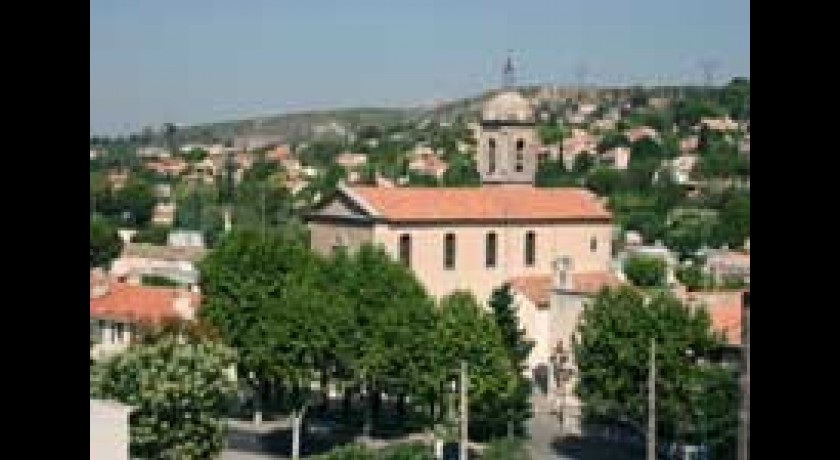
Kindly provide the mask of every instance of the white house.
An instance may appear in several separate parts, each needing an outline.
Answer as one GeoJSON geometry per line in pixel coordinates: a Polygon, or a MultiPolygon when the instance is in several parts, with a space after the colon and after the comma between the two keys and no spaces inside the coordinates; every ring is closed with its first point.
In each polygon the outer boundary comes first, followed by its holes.
{"type": "Polygon", "coordinates": [[[169,320],[177,320],[192,321],[195,317],[196,311],[200,303],[200,294],[180,288],[145,286],[124,282],[110,278],[100,271],[92,271],[90,275],[90,338],[94,343],[91,352],[91,358],[99,359],[123,350],[131,343],[139,328],[144,325],[158,325],[169,320]]]}

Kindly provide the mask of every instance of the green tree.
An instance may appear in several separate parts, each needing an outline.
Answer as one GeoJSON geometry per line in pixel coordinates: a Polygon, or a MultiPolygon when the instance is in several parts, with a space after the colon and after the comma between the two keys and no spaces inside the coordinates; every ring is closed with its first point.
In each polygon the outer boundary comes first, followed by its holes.
{"type": "Polygon", "coordinates": [[[566,171],[562,158],[555,159],[547,158],[538,164],[535,178],[535,186],[540,187],[557,187],[575,185],[575,179],[573,175],[566,171]]]}
{"type": "Polygon", "coordinates": [[[131,242],[136,243],[147,243],[157,245],[166,245],[170,229],[168,226],[158,225],[152,225],[147,228],[138,230],[131,238],[131,242]]]}
{"type": "Polygon", "coordinates": [[[699,364],[697,358],[713,356],[722,344],[720,337],[712,332],[709,318],[704,309],[690,308],[669,294],[660,293],[650,297],[631,287],[602,290],[591,304],[585,305],[573,347],[579,375],[576,391],[584,403],[584,416],[591,421],[605,421],[628,420],[643,432],[647,418],[647,384],[651,341],[656,340],[657,398],[657,438],[662,443],[666,440],[699,442],[703,439],[724,440],[733,433],[731,424],[717,423],[737,415],[737,405],[727,393],[726,381],[732,378],[725,370],[710,362],[699,364]]]}
{"type": "Polygon", "coordinates": [[[115,227],[103,217],[99,215],[93,214],[90,217],[90,268],[103,266],[107,265],[120,254],[123,245],[120,237],[115,227]]]}
{"type": "Polygon", "coordinates": [[[659,257],[642,255],[631,255],[624,261],[624,272],[629,280],[636,286],[645,287],[664,287],[666,280],[666,262],[659,257]]]}
{"type": "Polygon", "coordinates": [[[698,290],[707,289],[713,287],[713,281],[712,277],[704,272],[701,266],[695,264],[684,266],[679,268],[676,273],[677,279],[689,289],[692,290],[698,290]]]}
{"type": "Polygon", "coordinates": [[[100,171],[92,171],[90,174],[90,204],[91,212],[107,216],[115,216],[117,211],[114,194],[112,193],[111,186],[105,174],[100,171]]]}
{"type": "Polygon", "coordinates": [[[148,224],[151,220],[156,201],[154,190],[151,184],[144,180],[138,178],[130,177],[125,186],[116,193],[116,199],[124,221],[129,225],[136,227],[142,227],[148,224]]]}
{"type": "Polygon", "coordinates": [[[191,149],[186,152],[182,153],[181,156],[186,162],[191,163],[197,163],[203,161],[209,154],[205,149],[196,147],[191,149]]]}
{"type": "Polygon", "coordinates": [[[231,349],[207,340],[196,340],[182,344],[175,336],[169,336],[155,343],[134,345],[124,352],[91,368],[91,397],[117,400],[133,407],[130,419],[130,451],[132,457],[164,459],[199,459],[212,458],[219,454],[224,445],[225,425],[223,414],[235,391],[235,381],[226,373],[234,364],[235,355],[231,349]]]}
{"type": "Polygon", "coordinates": [[[563,139],[567,134],[563,126],[553,123],[546,123],[537,125],[537,133],[541,143],[544,145],[557,144],[561,143],[563,139]]]}
{"type": "Polygon", "coordinates": [[[525,330],[521,328],[517,317],[509,284],[504,284],[492,292],[489,303],[496,324],[501,334],[512,365],[517,371],[518,380],[516,390],[507,402],[508,434],[509,438],[515,433],[520,434],[524,433],[524,423],[530,416],[530,406],[529,402],[530,386],[524,375],[527,365],[527,359],[534,345],[533,341],[527,340],[525,330]]]}
{"type": "Polygon", "coordinates": [[[433,175],[419,172],[409,171],[408,176],[408,187],[437,187],[439,184],[438,179],[433,175]]]}
{"type": "Polygon", "coordinates": [[[578,176],[587,174],[595,165],[595,156],[587,152],[583,152],[575,156],[572,170],[578,176]]]}
{"type": "Polygon", "coordinates": [[[448,157],[449,167],[444,173],[441,178],[441,185],[448,187],[479,186],[481,183],[480,176],[474,159],[468,155],[458,154],[453,154],[448,157]]]}
{"type": "Polygon", "coordinates": [[[729,191],[724,195],[720,210],[720,219],[716,230],[717,236],[717,240],[722,244],[726,244],[732,247],[741,247],[750,235],[750,196],[749,192],[737,191],[729,191]]]}
{"type": "Polygon", "coordinates": [[[401,407],[408,392],[415,393],[422,391],[424,376],[433,366],[429,364],[430,333],[434,328],[435,315],[432,300],[409,268],[394,259],[379,246],[363,245],[350,259],[349,268],[336,284],[351,302],[354,331],[353,335],[347,338],[347,346],[355,351],[349,361],[348,366],[351,379],[368,392],[368,406],[366,432],[378,420],[383,392],[398,396],[401,407]]]}
{"type": "Polygon", "coordinates": [[[349,308],[343,305],[341,295],[333,295],[324,275],[325,265],[322,259],[309,250],[307,240],[295,229],[291,227],[280,230],[241,229],[233,231],[200,265],[205,302],[201,312],[202,318],[219,330],[223,339],[240,353],[242,369],[255,389],[255,417],[261,417],[262,400],[269,388],[281,387],[293,422],[293,459],[299,455],[300,437],[303,418],[312,401],[311,383],[315,381],[319,372],[327,372],[347,337],[336,333],[339,326],[349,323],[349,308]]]}
{"type": "Polygon", "coordinates": [[[509,431],[508,418],[511,398],[515,395],[520,387],[520,376],[510,359],[510,354],[493,316],[482,310],[474,296],[468,292],[457,291],[440,300],[438,321],[433,342],[435,365],[434,377],[438,388],[444,389],[449,381],[456,381],[461,361],[467,361],[470,383],[470,421],[471,437],[482,439],[503,435],[509,431]]]}

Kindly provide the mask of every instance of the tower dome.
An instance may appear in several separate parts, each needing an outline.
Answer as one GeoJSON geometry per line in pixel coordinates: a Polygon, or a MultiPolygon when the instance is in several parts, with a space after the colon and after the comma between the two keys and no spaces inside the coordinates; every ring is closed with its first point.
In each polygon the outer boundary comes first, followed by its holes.
{"type": "Polygon", "coordinates": [[[517,92],[513,91],[505,91],[492,97],[485,105],[482,112],[482,119],[489,121],[531,121],[533,116],[530,103],[521,95],[517,92]]]}

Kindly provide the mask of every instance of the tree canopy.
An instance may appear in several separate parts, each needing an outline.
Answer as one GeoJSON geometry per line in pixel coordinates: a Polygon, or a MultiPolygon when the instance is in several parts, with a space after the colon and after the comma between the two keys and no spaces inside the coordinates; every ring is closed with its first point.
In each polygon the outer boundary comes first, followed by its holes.
{"type": "Polygon", "coordinates": [[[235,382],[228,373],[235,361],[235,354],[231,349],[205,339],[181,343],[176,337],[169,335],[154,343],[133,345],[126,351],[108,360],[91,366],[91,397],[117,400],[134,408],[130,417],[130,450],[132,458],[187,459],[212,458],[223,449],[226,427],[223,415],[236,389],[235,382]]]}
{"type": "Polygon", "coordinates": [[[112,225],[109,221],[100,215],[92,214],[90,218],[90,268],[103,266],[108,264],[120,254],[123,244],[116,227],[112,225]]]}
{"type": "Polygon", "coordinates": [[[657,406],[657,432],[660,442],[667,440],[689,441],[697,443],[707,439],[718,452],[732,452],[737,415],[737,379],[726,370],[708,360],[722,344],[720,336],[712,332],[709,318],[704,309],[689,308],[670,295],[661,293],[649,297],[630,286],[600,292],[591,304],[585,306],[573,348],[579,373],[577,392],[584,403],[584,415],[591,420],[628,420],[642,432],[647,418],[647,381],[650,358],[651,340],[656,340],[657,406]],[[705,357],[708,361],[701,365],[696,359],[705,357]]]}
{"type": "Polygon", "coordinates": [[[643,255],[631,255],[624,261],[624,271],[627,277],[634,285],[642,287],[664,287],[666,282],[666,262],[659,257],[643,255]]]}

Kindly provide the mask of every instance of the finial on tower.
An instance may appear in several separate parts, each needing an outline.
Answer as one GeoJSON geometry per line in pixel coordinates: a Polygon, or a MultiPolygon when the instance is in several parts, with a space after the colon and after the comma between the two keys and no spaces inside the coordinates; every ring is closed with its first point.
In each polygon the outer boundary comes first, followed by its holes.
{"type": "Polygon", "coordinates": [[[510,89],[514,87],[515,83],[514,72],[515,70],[513,65],[512,56],[512,50],[508,50],[508,55],[504,66],[503,73],[503,88],[510,89]]]}

